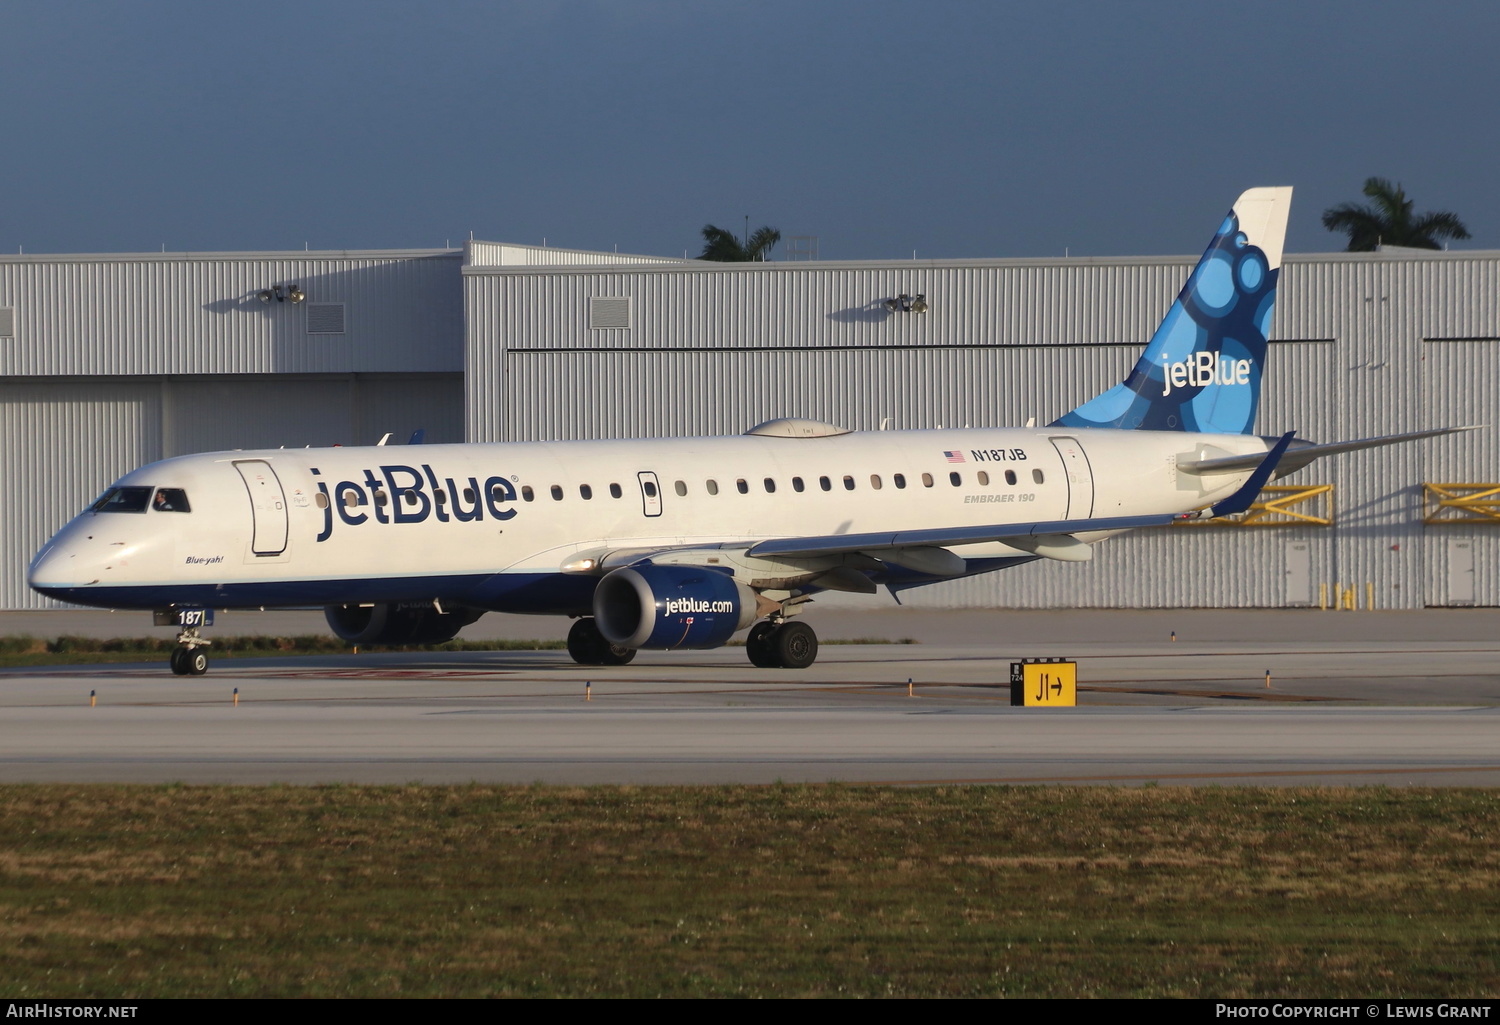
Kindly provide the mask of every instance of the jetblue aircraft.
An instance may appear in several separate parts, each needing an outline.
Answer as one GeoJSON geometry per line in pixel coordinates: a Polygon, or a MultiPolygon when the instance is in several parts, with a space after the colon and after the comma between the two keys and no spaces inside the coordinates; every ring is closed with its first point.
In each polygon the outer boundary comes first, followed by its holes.
{"type": "Polygon", "coordinates": [[[1087,561],[1095,543],[1125,530],[1245,510],[1268,479],[1290,473],[1322,455],[1443,433],[1435,431],[1327,445],[1253,435],[1292,189],[1257,187],[1239,197],[1127,379],[1044,428],[858,432],[811,420],[777,419],[731,437],[242,451],[189,455],[153,463],[123,476],[43,547],[30,565],[30,586],[48,597],[82,605],[156,610],[158,623],[180,626],[173,672],[200,675],[208,665],[201,630],[217,608],[325,605],[332,630],[351,643],[443,642],[487,611],[573,616],[567,650],[582,665],[621,665],[641,649],[713,648],[747,628],[747,656],[758,667],[804,668],[817,657],[817,635],[798,615],[819,591],[891,592],[1045,559],[1087,561]]]}

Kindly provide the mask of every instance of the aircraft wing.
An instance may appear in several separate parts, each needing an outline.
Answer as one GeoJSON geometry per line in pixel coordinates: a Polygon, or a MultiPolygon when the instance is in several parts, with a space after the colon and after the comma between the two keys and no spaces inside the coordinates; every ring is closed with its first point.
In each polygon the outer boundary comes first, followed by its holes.
{"type": "Polygon", "coordinates": [[[1087,546],[1070,536],[1078,533],[1123,530],[1165,525],[1175,522],[1233,514],[1247,510],[1287,452],[1296,432],[1287,432],[1267,454],[1254,458],[1249,467],[1255,471],[1239,490],[1207,509],[1194,512],[1061,520],[913,530],[774,539],[758,543],[747,550],[750,556],[806,557],[858,552],[877,553],[881,550],[921,546],[940,547],[996,541],[1013,542],[1034,539],[1041,544],[1023,544],[1018,546],[1064,560],[1086,558],[1087,546]]]}
{"type": "MultiPolygon", "coordinates": [[[[1481,425],[1467,425],[1362,439],[1344,442],[1322,444],[1306,443],[1288,450],[1280,468],[1283,475],[1304,467],[1319,457],[1478,429],[1481,425]]],[[[1177,463],[1177,468],[1180,472],[1203,476],[1241,472],[1256,467],[1265,457],[1258,454],[1177,463]]]]}

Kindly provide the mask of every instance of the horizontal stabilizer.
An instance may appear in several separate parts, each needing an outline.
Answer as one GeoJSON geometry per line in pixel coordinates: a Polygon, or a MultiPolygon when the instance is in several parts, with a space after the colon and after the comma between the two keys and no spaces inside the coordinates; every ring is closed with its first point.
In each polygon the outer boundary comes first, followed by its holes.
{"type": "Polygon", "coordinates": [[[1234,494],[1212,506],[1212,514],[1217,517],[1241,513],[1248,510],[1283,458],[1295,436],[1295,432],[1287,432],[1261,461],[1247,481],[1234,494]]]}
{"type": "MultiPolygon", "coordinates": [[[[1308,465],[1319,457],[1394,444],[1478,429],[1481,425],[1468,425],[1333,443],[1319,444],[1304,442],[1289,449],[1281,459],[1277,468],[1281,476],[1308,465]]],[[[1179,472],[1203,476],[1236,473],[1256,468],[1264,462],[1266,456],[1256,454],[1177,463],[1179,472]]]]}

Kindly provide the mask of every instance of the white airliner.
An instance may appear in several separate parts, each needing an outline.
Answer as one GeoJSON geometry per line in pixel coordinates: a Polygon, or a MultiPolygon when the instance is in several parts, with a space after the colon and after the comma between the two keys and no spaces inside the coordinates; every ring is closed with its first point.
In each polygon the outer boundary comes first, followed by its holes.
{"type": "Polygon", "coordinates": [[[1442,433],[1434,431],[1326,445],[1252,435],[1292,189],[1258,187],[1239,197],[1127,380],[1043,428],[856,432],[809,420],[772,420],[738,437],[240,451],[189,455],[153,463],[125,475],[46,544],[30,565],[29,584],[44,595],[80,605],[156,610],[157,622],[181,627],[171,666],[178,674],[201,674],[208,663],[200,630],[217,608],[325,605],[331,628],[351,643],[442,642],[487,611],[571,616],[568,651],[579,664],[619,665],[640,649],[712,648],[748,627],[747,654],[756,666],[803,668],[817,657],[817,636],[796,614],[819,591],[892,592],[1047,558],[1086,561],[1094,544],[1122,530],[1244,510],[1268,479],[1299,469],[1317,456],[1442,433]]]}

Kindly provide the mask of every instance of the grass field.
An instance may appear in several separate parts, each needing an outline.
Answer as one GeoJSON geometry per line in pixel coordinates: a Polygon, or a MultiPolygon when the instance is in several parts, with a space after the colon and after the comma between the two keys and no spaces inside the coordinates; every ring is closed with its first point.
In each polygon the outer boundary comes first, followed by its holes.
{"type": "Polygon", "coordinates": [[[142,787],[0,786],[0,991],[12,998],[79,996],[883,995],[1494,996],[1500,992],[1500,791],[1455,789],[873,788],[838,786],[599,788],[511,787],[142,787]]]}

